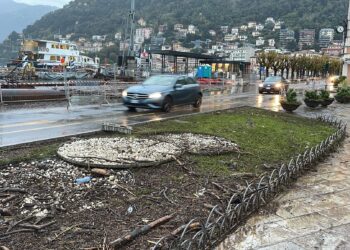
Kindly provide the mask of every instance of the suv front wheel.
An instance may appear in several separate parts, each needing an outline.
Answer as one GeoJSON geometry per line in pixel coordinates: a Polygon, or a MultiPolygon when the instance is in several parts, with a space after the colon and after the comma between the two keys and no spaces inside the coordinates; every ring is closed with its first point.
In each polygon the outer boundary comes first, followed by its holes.
{"type": "Polygon", "coordinates": [[[163,100],[162,108],[161,108],[163,112],[167,112],[167,113],[171,111],[172,105],[173,105],[172,100],[170,96],[166,96],[168,97],[165,97],[164,102],[163,100]]]}

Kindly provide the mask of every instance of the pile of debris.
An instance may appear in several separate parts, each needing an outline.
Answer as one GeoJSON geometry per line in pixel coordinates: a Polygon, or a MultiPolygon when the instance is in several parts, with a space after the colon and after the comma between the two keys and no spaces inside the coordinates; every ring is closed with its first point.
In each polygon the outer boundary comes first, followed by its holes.
{"type": "Polygon", "coordinates": [[[147,138],[120,137],[112,138],[96,138],[85,140],[78,140],[65,144],[58,149],[58,155],[63,159],[68,162],[76,165],[90,168],[95,167],[114,168],[118,169],[127,168],[155,166],[174,160],[180,155],[184,153],[207,155],[217,155],[232,152],[240,152],[238,145],[226,139],[214,136],[188,133],[181,134],[170,134],[156,135],[149,139],[147,138]]]}
{"type": "Polygon", "coordinates": [[[182,133],[180,134],[169,134],[157,135],[153,138],[163,142],[167,142],[178,147],[187,152],[192,154],[209,155],[217,155],[230,152],[239,152],[239,146],[236,144],[226,139],[215,136],[199,134],[187,133],[182,133]]]}
{"type": "Polygon", "coordinates": [[[85,140],[79,140],[68,143],[59,148],[58,153],[60,157],[68,162],[85,167],[98,167],[102,166],[108,168],[127,168],[153,166],[171,161],[173,157],[181,154],[181,149],[169,143],[147,139],[143,139],[120,137],[115,138],[96,138],[85,140]]]}
{"type": "Polygon", "coordinates": [[[66,213],[68,207],[71,214],[77,213],[94,208],[100,208],[106,205],[101,201],[87,202],[84,198],[84,192],[94,186],[111,189],[122,190],[127,194],[127,189],[122,186],[125,184],[134,184],[134,179],[133,174],[128,171],[108,171],[101,169],[84,170],[58,159],[49,159],[42,161],[35,161],[28,163],[21,163],[15,166],[11,165],[7,168],[0,171],[1,178],[0,183],[0,228],[6,228],[5,231],[0,232],[0,239],[5,238],[13,234],[24,232],[35,232],[43,230],[57,222],[54,219],[57,214],[66,213]],[[85,182],[80,181],[85,178],[85,182]],[[106,178],[98,178],[102,176],[106,178]]]}

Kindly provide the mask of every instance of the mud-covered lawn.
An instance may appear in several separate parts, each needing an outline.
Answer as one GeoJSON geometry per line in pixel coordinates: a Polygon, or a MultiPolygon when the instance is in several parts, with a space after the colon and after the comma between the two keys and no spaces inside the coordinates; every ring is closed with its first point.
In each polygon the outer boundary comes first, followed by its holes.
{"type": "MultiPolygon", "coordinates": [[[[175,214],[170,221],[137,238],[130,243],[117,249],[149,249],[158,240],[194,218],[206,218],[214,205],[227,202],[232,193],[242,190],[247,184],[266,172],[272,171],[274,165],[318,143],[332,133],[334,129],[321,123],[292,115],[281,114],[250,108],[244,108],[228,111],[217,112],[213,114],[197,115],[179,119],[153,123],[135,128],[134,136],[143,137],[166,132],[187,132],[217,135],[235,142],[240,146],[241,153],[234,153],[217,156],[195,156],[188,154],[178,157],[176,161],[156,167],[126,170],[109,170],[106,177],[94,177],[91,182],[79,185],[75,183],[76,179],[92,175],[91,171],[68,164],[57,158],[54,153],[60,143],[35,144],[35,146],[1,151],[0,160],[0,245],[11,249],[96,249],[129,233],[136,228],[141,227],[167,215],[175,214]]],[[[116,135],[101,135],[98,136],[118,136],[116,135]]]]}

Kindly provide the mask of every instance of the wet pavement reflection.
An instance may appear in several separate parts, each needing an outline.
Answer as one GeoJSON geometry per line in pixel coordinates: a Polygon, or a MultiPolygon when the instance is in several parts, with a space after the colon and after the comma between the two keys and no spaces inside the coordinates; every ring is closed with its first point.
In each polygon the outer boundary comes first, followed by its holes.
{"type": "MultiPolygon", "coordinates": [[[[65,105],[58,107],[52,107],[28,109],[7,109],[0,112],[0,147],[7,146],[36,141],[75,135],[97,131],[101,129],[103,122],[112,122],[125,125],[132,125],[149,121],[155,121],[187,114],[202,112],[207,112],[243,106],[250,106],[269,109],[275,111],[281,111],[280,103],[280,95],[257,95],[257,84],[242,86],[234,86],[228,89],[222,94],[215,93],[211,96],[205,96],[201,110],[196,110],[189,106],[177,107],[170,113],[166,114],[159,111],[143,110],[134,113],[130,112],[120,103],[108,105],[92,106],[74,106],[67,110],[65,105]]],[[[304,85],[295,86],[303,89],[304,85]]]]}

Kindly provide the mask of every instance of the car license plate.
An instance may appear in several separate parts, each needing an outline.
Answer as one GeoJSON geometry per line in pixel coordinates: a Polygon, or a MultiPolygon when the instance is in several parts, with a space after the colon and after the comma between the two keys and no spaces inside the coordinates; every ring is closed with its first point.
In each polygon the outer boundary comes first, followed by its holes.
{"type": "Polygon", "coordinates": [[[269,90],[272,88],[268,87],[265,89],[269,90]]]}
{"type": "Polygon", "coordinates": [[[132,100],[129,102],[135,104],[139,103],[139,100],[132,100]]]}

